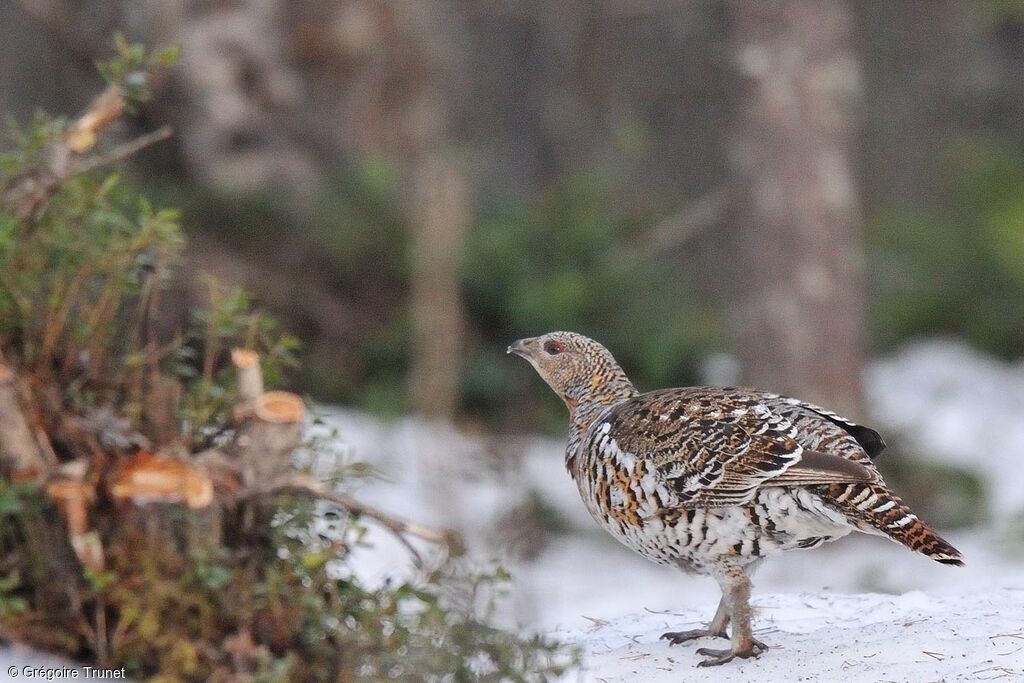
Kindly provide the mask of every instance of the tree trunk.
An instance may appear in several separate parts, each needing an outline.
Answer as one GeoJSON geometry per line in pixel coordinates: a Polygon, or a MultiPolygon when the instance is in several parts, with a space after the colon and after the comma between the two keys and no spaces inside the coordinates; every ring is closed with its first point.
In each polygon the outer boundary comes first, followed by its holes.
{"type": "Polygon", "coordinates": [[[844,1],[775,0],[762,2],[736,0],[731,4],[734,24],[734,54],[743,82],[730,159],[745,196],[736,232],[735,258],[738,295],[733,322],[746,384],[793,395],[857,414],[860,400],[858,377],[864,357],[863,260],[859,238],[857,194],[851,168],[854,112],[858,87],[858,64],[851,47],[851,18],[844,1]]]}
{"type": "Polygon", "coordinates": [[[470,196],[466,174],[454,163],[435,151],[418,163],[413,173],[414,210],[411,219],[411,304],[413,335],[413,363],[409,379],[410,405],[415,412],[432,417],[451,418],[456,411],[459,394],[459,363],[463,322],[459,274],[464,238],[470,219],[470,196]]]}
{"type": "Polygon", "coordinates": [[[408,382],[409,407],[420,415],[451,420],[457,410],[459,395],[459,376],[464,320],[459,274],[465,236],[472,218],[471,184],[468,171],[452,157],[451,119],[452,59],[443,3],[416,1],[391,4],[398,34],[407,37],[405,47],[396,51],[394,79],[406,83],[404,109],[399,116],[401,133],[396,150],[406,173],[409,201],[406,207],[410,238],[410,306],[412,322],[412,360],[408,382]]]}

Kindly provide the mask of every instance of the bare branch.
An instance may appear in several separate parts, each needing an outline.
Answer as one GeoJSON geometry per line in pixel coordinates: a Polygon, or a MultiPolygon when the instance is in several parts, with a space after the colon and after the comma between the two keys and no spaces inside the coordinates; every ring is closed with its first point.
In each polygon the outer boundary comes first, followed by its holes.
{"type": "Polygon", "coordinates": [[[240,491],[236,495],[239,500],[255,497],[272,495],[289,491],[307,494],[314,498],[335,503],[356,517],[365,517],[373,520],[393,533],[413,555],[418,564],[422,564],[419,554],[405,536],[411,536],[434,543],[445,545],[453,554],[462,554],[463,544],[459,535],[455,531],[428,526],[394,516],[362,502],[350,495],[333,490],[323,483],[307,475],[295,473],[282,477],[262,486],[257,486],[240,491]]]}
{"type": "Polygon", "coordinates": [[[167,139],[173,135],[173,128],[167,124],[156,130],[142,135],[118,146],[106,153],[88,158],[77,164],[72,169],[70,175],[81,174],[115,162],[131,156],[145,148],[163,140],[167,139]]]}
{"type": "Polygon", "coordinates": [[[2,197],[3,203],[9,206],[19,218],[26,219],[35,214],[40,207],[71,177],[114,162],[127,157],[150,145],[170,137],[173,132],[170,126],[164,126],[155,131],[143,135],[119,146],[107,153],[90,157],[81,161],[76,162],[71,159],[74,153],[63,141],[55,143],[52,152],[49,166],[28,174],[15,183],[2,197]]]}
{"type": "Polygon", "coordinates": [[[62,138],[54,141],[50,146],[47,161],[42,167],[28,172],[5,191],[0,199],[19,219],[27,219],[36,214],[51,196],[71,177],[127,157],[150,145],[167,138],[172,134],[172,128],[166,126],[121,145],[106,153],[83,159],[82,154],[93,148],[101,136],[124,112],[125,100],[121,87],[111,84],[92,101],[86,111],[70,125],[62,138]]]}

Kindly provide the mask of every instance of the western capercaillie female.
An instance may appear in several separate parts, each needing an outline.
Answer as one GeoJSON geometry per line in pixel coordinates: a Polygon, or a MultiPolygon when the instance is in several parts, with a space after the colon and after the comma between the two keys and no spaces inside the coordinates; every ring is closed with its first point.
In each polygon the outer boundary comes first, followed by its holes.
{"type": "Polygon", "coordinates": [[[728,637],[726,627],[732,625],[731,648],[697,650],[708,658],[699,665],[708,666],[761,654],[767,646],[752,637],[749,568],[762,559],[788,550],[813,548],[854,531],[883,535],[943,564],[963,565],[960,553],[923,523],[886,485],[871,459],[885,447],[878,433],[810,403],[746,388],[697,387],[638,392],[606,348],[593,340],[572,332],[555,332],[513,343],[507,351],[525,357],[566,404],[570,413],[570,434],[565,463],[591,515],[618,540],[654,562],[715,577],[724,594],[708,628],[663,635],[673,644],[708,636],[728,637]]]}

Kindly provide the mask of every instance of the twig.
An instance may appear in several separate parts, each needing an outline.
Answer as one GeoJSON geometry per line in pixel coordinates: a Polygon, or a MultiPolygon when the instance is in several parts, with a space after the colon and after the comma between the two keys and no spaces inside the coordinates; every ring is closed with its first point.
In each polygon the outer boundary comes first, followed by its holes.
{"type": "Polygon", "coordinates": [[[644,610],[652,614],[665,615],[680,616],[677,610],[655,610],[647,607],[643,607],[644,610]]]}
{"type": "Polygon", "coordinates": [[[642,652],[636,654],[623,656],[619,660],[628,661],[638,661],[650,657],[651,653],[646,652],[642,652]]]}
{"type": "Polygon", "coordinates": [[[61,137],[50,144],[46,163],[41,167],[26,173],[5,190],[0,200],[20,219],[30,219],[69,178],[124,158],[171,135],[173,130],[167,125],[121,145],[106,153],[83,158],[84,154],[95,146],[104,132],[124,114],[126,99],[121,87],[111,83],[90,104],[86,111],[69,126],[61,137]]]}
{"type": "Polygon", "coordinates": [[[1006,667],[996,666],[991,667],[972,672],[971,673],[975,675],[992,671],[996,672],[1000,672],[999,675],[989,677],[980,680],[995,680],[997,679],[1015,675],[1017,672],[1006,667]]]}
{"type": "Polygon", "coordinates": [[[154,131],[147,133],[115,147],[105,154],[95,155],[75,165],[71,170],[69,176],[81,174],[126,158],[149,146],[173,136],[173,128],[169,125],[164,125],[154,131]]]}
{"type": "Polygon", "coordinates": [[[253,497],[271,495],[290,491],[306,493],[315,498],[335,503],[356,517],[366,517],[373,520],[393,533],[411,553],[418,565],[422,563],[419,553],[406,538],[406,534],[434,543],[445,545],[456,555],[462,552],[463,544],[457,533],[453,531],[428,526],[394,516],[360,501],[350,495],[333,490],[323,483],[307,475],[294,473],[279,478],[265,485],[248,488],[238,492],[235,496],[241,500],[253,497]]]}

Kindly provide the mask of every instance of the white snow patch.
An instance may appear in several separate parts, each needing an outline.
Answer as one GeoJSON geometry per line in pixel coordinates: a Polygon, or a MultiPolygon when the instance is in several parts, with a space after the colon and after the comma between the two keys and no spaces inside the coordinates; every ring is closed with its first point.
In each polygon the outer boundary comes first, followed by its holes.
{"type": "Polygon", "coordinates": [[[557,631],[556,635],[583,647],[584,669],[565,678],[569,681],[614,683],[640,681],[651,683],[686,681],[744,682],[753,680],[778,681],[893,681],[903,683],[966,680],[1020,680],[1024,675],[1024,589],[993,588],[981,594],[934,595],[916,591],[901,595],[863,594],[774,594],[755,596],[754,632],[770,649],[755,660],[735,660],[718,667],[696,668],[704,657],[695,653],[698,647],[727,648],[726,640],[707,638],[673,647],[659,637],[664,632],[702,627],[715,607],[709,603],[700,609],[634,613],[612,621],[595,620],[583,628],[557,631]]]}
{"type": "Polygon", "coordinates": [[[958,466],[976,470],[986,481],[990,498],[990,513],[997,515],[1024,511],[1024,478],[1020,473],[1024,460],[1024,362],[1008,363],[977,352],[963,342],[954,340],[929,340],[908,345],[892,356],[871,363],[865,373],[865,389],[873,416],[880,426],[908,438],[913,447],[924,455],[958,466]]]}

